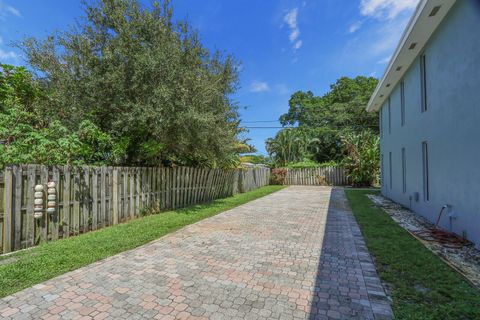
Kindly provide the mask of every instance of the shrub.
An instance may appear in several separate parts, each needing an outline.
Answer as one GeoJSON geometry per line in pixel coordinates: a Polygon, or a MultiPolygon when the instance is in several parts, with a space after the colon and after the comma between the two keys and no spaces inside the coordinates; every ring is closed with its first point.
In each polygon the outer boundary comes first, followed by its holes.
{"type": "Polygon", "coordinates": [[[275,168],[271,170],[270,183],[270,184],[275,185],[281,185],[285,184],[285,181],[287,173],[287,169],[285,168],[275,168]]]}
{"type": "Polygon", "coordinates": [[[377,185],[379,178],[379,167],[380,141],[378,135],[369,131],[365,131],[359,134],[347,134],[343,136],[343,141],[347,155],[342,162],[354,186],[363,187],[377,185]]]}

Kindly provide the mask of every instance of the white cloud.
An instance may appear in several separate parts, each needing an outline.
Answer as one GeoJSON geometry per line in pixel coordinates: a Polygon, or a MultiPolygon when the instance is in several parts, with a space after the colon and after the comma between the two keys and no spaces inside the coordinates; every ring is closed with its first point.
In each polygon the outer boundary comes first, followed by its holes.
{"type": "Polygon", "coordinates": [[[9,15],[13,15],[17,17],[21,17],[22,16],[19,10],[12,6],[6,4],[1,0],[0,1],[0,20],[5,20],[5,18],[9,15]]]}
{"type": "Polygon", "coordinates": [[[391,20],[397,17],[402,12],[411,10],[415,8],[419,1],[420,0],[362,0],[360,4],[360,11],[361,15],[374,18],[381,19],[386,19],[391,20]]]}
{"type": "Polygon", "coordinates": [[[300,30],[298,26],[298,8],[293,8],[286,13],[283,19],[283,22],[286,23],[289,29],[289,40],[294,50],[298,50],[302,45],[302,41],[299,38],[300,34],[300,30]]]}
{"type": "Polygon", "coordinates": [[[388,56],[382,59],[377,62],[379,64],[386,64],[390,61],[391,57],[392,56],[388,56]]]}
{"type": "Polygon", "coordinates": [[[289,35],[289,40],[292,42],[296,40],[298,38],[299,34],[300,34],[298,29],[295,29],[291,31],[289,35]]]}
{"type": "Polygon", "coordinates": [[[357,31],[362,26],[363,22],[361,21],[357,21],[350,25],[348,32],[349,30],[349,33],[353,33],[357,31]]]}
{"type": "Polygon", "coordinates": [[[14,15],[18,17],[21,17],[21,14],[19,10],[11,6],[7,6],[6,9],[9,12],[14,15]]]}
{"type": "Polygon", "coordinates": [[[284,21],[289,27],[291,31],[290,38],[291,41],[294,41],[299,34],[299,30],[297,25],[298,9],[299,8],[295,8],[288,11],[284,17],[284,21]]]}
{"type": "Polygon", "coordinates": [[[395,49],[412,12],[415,8],[419,0],[361,0],[358,10],[361,18],[349,26],[348,30],[351,34],[355,33],[355,36],[350,39],[345,49],[345,55],[349,57],[355,57],[356,61],[371,62],[379,64],[384,64],[388,63],[392,54],[395,49]]]}
{"type": "Polygon", "coordinates": [[[250,86],[250,91],[259,93],[260,92],[265,92],[270,91],[270,88],[267,82],[255,81],[253,81],[250,86]]]}
{"type": "Polygon", "coordinates": [[[5,51],[0,48],[0,60],[15,60],[19,57],[18,56],[15,52],[11,51],[5,51]]]}
{"type": "Polygon", "coordinates": [[[408,15],[402,15],[392,20],[387,20],[377,21],[367,27],[362,28],[361,31],[357,31],[354,36],[349,39],[343,50],[341,57],[335,57],[344,61],[350,61],[357,67],[364,64],[373,64],[380,68],[388,63],[409,20],[408,15]]]}
{"type": "Polygon", "coordinates": [[[295,42],[294,47],[293,45],[294,50],[298,50],[302,45],[303,44],[302,40],[299,40],[295,42]]]}
{"type": "Polygon", "coordinates": [[[4,60],[0,62],[9,62],[15,64],[17,64],[16,63],[20,57],[18,54],[13,51],[9,51],[2,49],[3,41],[2,37],[0,37],[0,60],[4,60]]]}

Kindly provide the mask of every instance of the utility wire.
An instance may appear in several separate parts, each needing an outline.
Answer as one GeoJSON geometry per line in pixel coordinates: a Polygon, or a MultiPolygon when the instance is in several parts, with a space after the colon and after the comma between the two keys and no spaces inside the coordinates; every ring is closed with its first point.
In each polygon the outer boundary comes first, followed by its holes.
{"type": "Polygon", "coordinates": [[[279,120],[274,120],[270,121],[240,121],[243,123],[270,123],[279,122],[279,120]]]}
{"type": "MultiPolygon", "coordinates": [[[[278,129],[297,128],[301,128],[299,127],[294,127],[270,126],[242,126],[242,128],[251,129],[278,129]]],[[[342,127],[349,128],[353,127],[372,128],[378,128],[378,126],[371,125],[369,126],[350,126],[347,125],[343,126],[336,126],[330,129],[341,129],[342,127]]]]}
{"type": "Polygon", "coordinates": [[[252,129],[278,129],[293,128],[297,128],[295,127],[258,127],[254,126],[252,127],[246,126],[241,128],[252,129]]]}

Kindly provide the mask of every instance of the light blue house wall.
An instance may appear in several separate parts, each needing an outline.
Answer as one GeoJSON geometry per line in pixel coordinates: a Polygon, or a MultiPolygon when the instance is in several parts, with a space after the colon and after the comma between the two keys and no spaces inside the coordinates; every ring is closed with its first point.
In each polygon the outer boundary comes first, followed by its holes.
{"type": "Polygon", "coordinates": [[[480,248],[480,10],[478,1],[470,0],[459,0],[454,6],[430,39],[424,49],[426,65],[427,111],[421,112],[421,77],[420,58],[416,59],[404,76],[405,124],[401,126],[401,83],[397,84],[389,98],[390,102],[386,101],[381,109],[382,194],[434,222],[443,205],[448,204],[452,208],[446,210],[441,222],[441,226],[460,235],[465,235],[480,248]],[[425,140],[428,144],[428,162],[429,200],[425,199],[422,144],[425,140]],[[403,187],[402,148],[405,148],[405,191],[403,187]],[[419,200],[415,200],[415,192],[418,192],[419,200]]]}

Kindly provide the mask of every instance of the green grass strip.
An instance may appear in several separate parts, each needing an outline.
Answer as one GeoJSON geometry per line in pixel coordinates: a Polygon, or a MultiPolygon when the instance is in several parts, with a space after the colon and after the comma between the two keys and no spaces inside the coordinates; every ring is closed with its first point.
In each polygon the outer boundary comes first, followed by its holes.
{"type": "Polygon", "coordinates": [[[468,284],[461,275],[452,269],[411,235],[391,219],[388,214],[373,205],[366,195],[376,191],[368,190],[347,190],[346,194],[354,214],[360,226],[370,252],[374,257],[380,277],[391,286],[393,299],[393,309],[396,319],[480,319],[480,291],[468,284]]]}
{"type": "Polygon", "coordinates": [[[253,191],[214,201],[209,203],[143,217],[132,221],[62,240],[46,243],[32,249],[19,252],[13,255],[0,258],[0,297],[6,296],[31,286],[102,259],[139,246],[159,238],[185,226],[272,193],[283,188],[282,186],[267,186],[253,191]]]}

